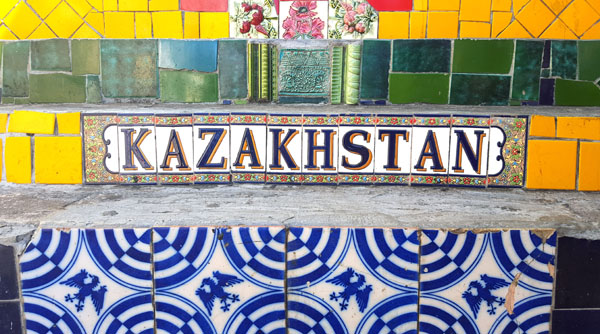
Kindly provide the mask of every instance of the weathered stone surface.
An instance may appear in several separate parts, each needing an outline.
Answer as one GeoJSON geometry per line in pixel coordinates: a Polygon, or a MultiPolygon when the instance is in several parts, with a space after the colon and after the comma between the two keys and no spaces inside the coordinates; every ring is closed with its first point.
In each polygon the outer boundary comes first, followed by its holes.
{"type": "Polygon", "coordinates": [[[102,81],[102,90],[105,97],[157,97],[158,92],[157,89],[157,55],[158,49],[156,40],[101,40],[101,47],[102,81]],[[127,73],[126,77],[122,73],[127,73]]]}
{"type": "Polygon", "coordinates": [[[214,102],[218,101],[218,75],[214,73],[204,73],[189,71],[180,71],[164,70],[160,69],[160,76],[161,102],[184,102],[189,103],[196,102],[214,102]]]}
{"type": "Polygon", "coordinates": [[[54,74],[44,74],[30,75],[31,87],[31,92],[30,101],[33,103],[82,103],[86,102],[86,78],[83,76],[73,76],[60,73],[54,74]]]}
{"type": "Polygon", "coordinates": [[[50,40],[41,40],[32,42],[31,47],[31,66],[32,70],[49,71],[71,71],[71,64],[69,50],[69,41],[64,39],[54,39],[50,40]]]}
{"type": "Polygon", "coordinates": [[[247,70],[247,44],[246,40],[221,40],[219,43],[219,80],[220,94],[222,99],[237,99],[246,98],[248,95],[247,70]]]}
{"type": "Polygon", "coordinates": [[[100,44],[99,40],[71,40],[72,68],[73,75],[94,74],[100,74],[100,44]]]}
{"type": "Polygon", "coordinates": [[[29,86],[28,71],[30,43],[29,41],[10,43],[3,46],[3,89],[2,91],[3,97],[25,97],[29,95],[29,86]]]}

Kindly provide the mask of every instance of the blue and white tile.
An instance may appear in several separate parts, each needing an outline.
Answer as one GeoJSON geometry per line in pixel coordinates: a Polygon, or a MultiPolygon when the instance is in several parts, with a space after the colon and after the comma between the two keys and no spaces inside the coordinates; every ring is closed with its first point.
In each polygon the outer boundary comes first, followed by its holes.
{"type": "Polygon", "coordinates": [[[553,283],[553,273],[556,239],[555,231],[539,231],[515,230],[481,233],[477,234],[470,231],[458,234],[449,231],[427,230],[422,232],[420,279],[420,331],[424,333],[548,333],[553,283]]]}
{"type": "Polygon", "coordinates": [[[91,333],[95,334],[132,333],[151,334],[154,329],[154,314],[152,302],[152,280],[150,247],[151,231],[147,229],[108,229],[86,230],[42,229],[33,239],[20,260],[21,276],[25,315],[28,333],[91,333]]]}
{"type": "Polygon", "coordinates": [[[287,254],[287,285],[288,289],[287,304],[289,333],[398,333],[417,332],[418,251],[419,245],[417,230],[403,229],[301,228],[290,228],[288,235],[287,254]]]}
{"type": "Polygon", "coordinates": [[[285,229],[281,227],[246,227],[224,228],[190,227],[154,228],[154,250],[156,314],[157,333],[275,333],[285,330],[284,289],[285,254],[285,229]]]}

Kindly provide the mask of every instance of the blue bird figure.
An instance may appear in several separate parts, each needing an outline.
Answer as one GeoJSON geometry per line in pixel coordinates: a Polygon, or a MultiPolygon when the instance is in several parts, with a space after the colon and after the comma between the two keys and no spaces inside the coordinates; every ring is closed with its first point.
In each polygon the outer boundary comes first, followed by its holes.
{"type": "Polygon", "coordinates": [[[207,310],[209,315],[211,315],[214,302],[216,298],[220,299],[221,305],[221,310],[229,312],[231,304],[240,300],[239,295],[226,292],[224,288],[243,282],[243,280],[238,278],[235,276],[226,274],[222,274],[218,271],[213,271],[213,277],[204,278],[200,287],[196,290],[196,294],[200,298],[207,310]]]}
{"type": "Polygon", "coordinates": [[[366,280],[364,275],[356,273],[352,268],[348,268],[345,272],[325,282],[345,287],[345,289],[341,292],[337,294],[334,291],[330,296],[330,300],[338,301],[340,298],[341,300],[339,304],[342,310],[346,310],[349,304],[349,301],[352,296],[355,296],[360,312],[365,312],[364,311],[368,304],[369,296],[372,290],[372,286],[366,284],[366,280]]]}
{"type": "Polygon", "coordinates": [[[60,282],[60,284],[78,288],[79,292],[72,295],[68,293],[65,297],[65,301],[75,303],[76,309],[79,312],[83,310],[85,299],[89,296],[92,300],[95,310],[98,315],[103,307],[105,294],[107,290],[106,286],[100,286],[100,282],[98,276],[89,274],[84,268],[79,273],[64,281],[60,282]]]}
{"type": "Polygon", "coordinates": [[[500,278],[491,277],[483,274],[480,281],[474,281],[470,282],[469,287],[462,295],[473,312],[475,319],[477,318],[481,305],[482,301],[486,301],[488,308],[488,314],[492,315],[496,314],[496,306],[493,304],[498,304],[498,306],[502,306],[505,302],[504,298],[494,296],[491,291],[511,285],[504,280],[500,278]]]}

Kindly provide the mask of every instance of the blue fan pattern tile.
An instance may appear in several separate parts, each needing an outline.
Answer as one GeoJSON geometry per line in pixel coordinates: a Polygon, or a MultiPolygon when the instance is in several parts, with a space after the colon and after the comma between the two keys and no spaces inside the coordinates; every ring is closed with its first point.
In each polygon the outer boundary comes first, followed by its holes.
{"type": "Polygon", "coordinates": [[[85,230],[45,229],[36,234],[20,260],[21,278],[27,333],[143,334],[232,333],[271,334],[286,333],[479,333],[498,334],[521,333],[548,333],[552,296],[556,236],[554,231],[537,231],[515,230],[481,233],[428,230],[376,228],[224,227],[159,227],[151,229],[109,229],[85,230]]]}

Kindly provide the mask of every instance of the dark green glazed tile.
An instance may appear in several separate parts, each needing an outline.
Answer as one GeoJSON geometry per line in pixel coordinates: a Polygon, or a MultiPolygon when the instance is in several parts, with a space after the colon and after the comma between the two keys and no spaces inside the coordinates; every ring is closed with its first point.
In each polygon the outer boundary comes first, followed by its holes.
{"type": "Polygon", "coordinates": [[[536,41],[518,40],[515,53],[515,62],[513,78],[512,98],[519,100],[537,101],[539,97],[539,87],[540,75],[544,46],[544,42],[540,41],[536,41]]]}
{"type": "Polygon", "coordinates": [[[29,99],[33,103],[86,103],[86,80],[85,76],[73,76],[60,73],[54,74],[34,74],[30,75],[31,94],[29,99]]]}
{"type": "Polygon", "coordinates": [[[161,102],[185,102],[189,103],[196,102],[218,102],[218,75],[215,73],[204,73],[189,71],[182,71],[164,70],[160,69],[160,80],[161,102]]]}
{"type": "Polygon", "coordinates": [[[560,77],[564,79],[576,79],[577,65],[577,41],[552,41],[551,57],[552,59],[552,77],[560,77]]]}
{"type": "Polygon", "coordinates": [[[24,97],[29,96],[29,86],[28,71],[30,43],[29,41],[25,41],[19,42],[6,43],[3,48],[3,96],[10,97],[24,97]]]}
{"type": "Polygon", "coordinates": [[[508,105],[509,101],[511,76],[485,75],[476,75],[454,74],[452,76],[450,103],[460,105],[508,105]]]}
{"type": "Polygon", "coordinates": [[[101,40],[101,47],[102,91],[105,97],[111,98],[118,97],[157,97],[157,40],[101,40]]]}
{"type": "Polygon", "coordinates": [[[73,75],[93,74],[97,75],[100,74],[100,44],[99,40],[72,40],[71,43],[72,65],[72,71],[73,75]]]}
{"type": "Polygon", "coordinates": [[[14,104],[19,105],[30,104],[31,102],[31,101],[29,97],[18,97],[14,98],[14,104]]]}
{"type": "Polygon", "coordinates": [[[388,79],[390,63],[391,49],[391,42],[384,40],[365,40],[363,43],[361,71],[360,98],[365,99],[387,99],[388,93],[388,79]]]}
{"type": "Polygon", "coordinates": [[[220,95],[222,99],[237,99],[246,98],[248,95],[247,72],[247,40],[221,40],[218,47],[219,81],[220,95]]]}
{"type": "Polygon", "coordinates": [[[596,81],[600,76],[600,41],[579,41],[578,48],[579,79],[582,80],[596,81]]]}
{"type": "Polygon", "coordinates": [[[501,74],[508,74],[511,68],[514,50],[514,40],[454,40],[454,54],[452,71],[455,73],[478,73],[501,74]]]}
{"type": "Polygon", "coordinates": [[[14,102],[15,98],[13,97],[7,97],[3,96],[2,99],[2,104],[14,104],[14,102]]]}
{"type": "Polygon", "coordinates": [[[562,106],[600,106],[600,88],[592,82],[565,80],[557,79],[555,86],[555,105],[562,106]]]}
{"type": "Polygon", "coordinates": [[[440,72],[445,73],[449,72],[451,55],[451,40],[393,40],[392,69],[393,72],[440,72]]]}
{"type": "Polygon", "coordinates": [[[69,53],[69,41],[65,39],[53,39],[49,40],[31,41],[31,70],[50,71],[71,71],[71,65],[69,53]]]}
{"type": "Polygon", "coordinates": [[[101,91],[100,80],[98,76],[87,76],[86,93],[87,91],[86,102],[87,103],[101,103],[102,101],[101,91]]]}
{"type": "Polygon", "coordinates": [[[391,73],[389,79],[390,83],[389,94],[389,98],[390,102],[395,104],[416,103],[448,104],[449,74],[415,74],[391,73]]]}
{"type": "Polygon", "coordinates": [[[551,75],[550,70],[549,68],[545,68],[541,70],[541,77],[544,78],[550,78],[551,75]]]}

